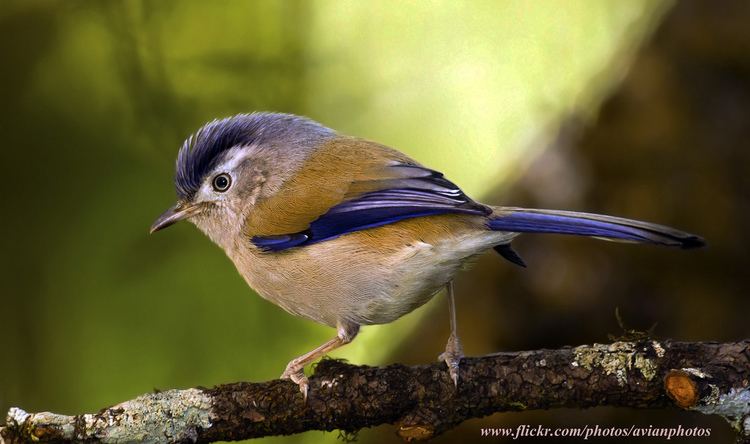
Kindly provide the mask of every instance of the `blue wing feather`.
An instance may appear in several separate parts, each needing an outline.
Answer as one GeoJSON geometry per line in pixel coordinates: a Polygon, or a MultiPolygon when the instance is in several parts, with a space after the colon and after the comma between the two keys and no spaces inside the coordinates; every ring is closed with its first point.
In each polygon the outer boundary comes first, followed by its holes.
{"type": "Polygon", "coordinates": [[[307,241],[309,237],[303,233],[295,233],[297,234],[285,235],[259,236],[253,237],[252,242],[261,249],[272,251],[278,251],[297,246],[307,241]]]}
{"type": "Polygon", "coordinates": [[[355,196],[333,207],[311,223],[306,231],[278,236],[254,236],[251,241],[258,247],[267,251],[279,251],[324,241],[349,233],[394,223],[411,218],[454,213],[481,215],[490,215],[491,209],[470,199],[454,184],[443,177],[441,173],[414,165],[397,164],[391,167],[390,172],[397,177],[368,181],[370,186],[375,182],[380,189],[355,196]]]}

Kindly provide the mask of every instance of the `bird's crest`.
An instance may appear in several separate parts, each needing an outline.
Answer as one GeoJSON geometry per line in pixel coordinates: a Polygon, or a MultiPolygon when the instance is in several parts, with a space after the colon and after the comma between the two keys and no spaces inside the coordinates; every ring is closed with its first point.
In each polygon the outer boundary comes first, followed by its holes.
{"type": "Polygon", "coordinates": [[[176,163],[175,185],[178,198],[182,200],[190,200],[199,189],[206,175],[210,173],[222,159],[222,155],[232,148],[240,146],[259,145],[268,142],[298,142],[308,140],[315,140],[320,137],[333,135],[333,131],[309,119],[282,113],[260,113],[240,114],[227,118],[214,120],[201,127],[197,132],[186,139],[179,152],[176,163]]]}

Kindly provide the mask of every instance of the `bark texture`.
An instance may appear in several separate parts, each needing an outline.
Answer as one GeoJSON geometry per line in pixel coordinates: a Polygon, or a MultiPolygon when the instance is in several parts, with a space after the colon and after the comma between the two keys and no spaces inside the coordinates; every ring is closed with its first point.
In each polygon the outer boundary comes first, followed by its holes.
{"type": "Polygon", "coordinates": [[[383,424],[396,424],[398,435],[407,440],[430,439],[467,419],[485,416],[497,412],[562,407],[583,408],[603,405],[642,408],[663,408],[672,406],[724,416],[736,430],[740,441],[747,440],[750,424],[750,340],[731,343],[676,342],[646,339],[556,349],[495,354],[462,360],[458,388],[454,386],[443,363],[418,366],[392,365],[385,367],[356,366],[329,359],[320,362],[310,380],[310,393],[306,402],[293,383],[278,380],[261,383],[231,383],[208,389],[198,388],[147,394],[92,414],[69,416],[47,413],[29,414],[18,408],[10,409],[5,425],[0,429],[1,442],[56,441],[130,442],[135,441],[207,442],[299,433],[308,430],[339,430],[355,432],[363,428],[383,424]]]}

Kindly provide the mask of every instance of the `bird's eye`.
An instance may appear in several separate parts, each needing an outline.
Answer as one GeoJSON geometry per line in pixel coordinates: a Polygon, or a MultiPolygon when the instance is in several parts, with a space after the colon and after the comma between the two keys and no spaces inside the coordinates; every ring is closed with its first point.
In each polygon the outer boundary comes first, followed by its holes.
{"type": "Polygon", "coordinates": [[[215,191],[220,192],[224,192],[230,188],[231,184],[231,178],[227,173],[223,173],[214,177],[212,184],[215,191]]]}

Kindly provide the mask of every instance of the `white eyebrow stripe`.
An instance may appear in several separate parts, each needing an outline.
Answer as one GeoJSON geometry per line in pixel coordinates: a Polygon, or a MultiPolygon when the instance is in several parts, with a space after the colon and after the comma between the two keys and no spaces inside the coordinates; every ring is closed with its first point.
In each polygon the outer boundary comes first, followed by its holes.
{"type": "Polygon", "coordinates": [[[257,147],[254,143],[253,145],[238,146],[227,150],[223,156],[225,160],[214,168],[213,173],[232,171],[248,157],[254,152],[257,147]]]}

